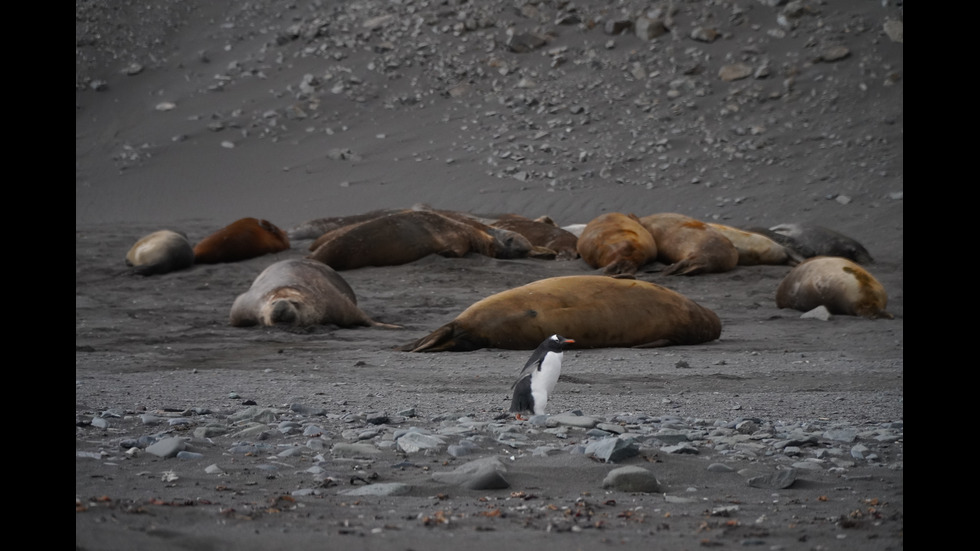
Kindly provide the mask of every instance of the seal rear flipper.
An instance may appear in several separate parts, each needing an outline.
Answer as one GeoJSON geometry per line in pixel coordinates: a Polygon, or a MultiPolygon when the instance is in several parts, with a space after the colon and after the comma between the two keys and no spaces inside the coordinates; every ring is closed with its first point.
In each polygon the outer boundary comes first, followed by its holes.
{"type": "Polygon", "coordinates": [[[469,351],[488,346],[486,342],[475,343],[465,330],[460,330],[455,321],[447,324],[435,330],[427,336],[398,348],[398,350],[410,352],[432,352],[455,351],[469,351]]]}
{"type": "Polygon", "coordinates": [[[703,267],[694,264],[693,259],[688,258],[670,265],[665,268],[662,272],[663,275],[696,275],[703,272],[703,267]]]}
{"type": "Polygon", "coordinates": [[[433,352],[446,350],[450,348],[453,343],[452,339],[454,331],[451,323],[447,324],[434,331],[425,337],[399,347],[398,350],[409,352],[433,352]]]}
{"type": "Polygon", "coordinates": [[[636,273],[639,268],[634,261],[627,259],[619,259],[603,267],[603,275],[615,276],[622,275],[631,275],[636,273]]]}

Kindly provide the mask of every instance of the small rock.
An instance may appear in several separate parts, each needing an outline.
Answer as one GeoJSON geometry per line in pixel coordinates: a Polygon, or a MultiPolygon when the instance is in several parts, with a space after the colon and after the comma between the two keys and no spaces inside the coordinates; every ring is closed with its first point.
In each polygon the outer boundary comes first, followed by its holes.
{"type": "Polygon", "coordinates": [[[611,489],[628,492],[635,492],[658,493],[661,491],[660,484],[655,475],[648,470],[637,466],[624,466],[613,470],[607,474],[602,483],[603,489],[611,489]]]}

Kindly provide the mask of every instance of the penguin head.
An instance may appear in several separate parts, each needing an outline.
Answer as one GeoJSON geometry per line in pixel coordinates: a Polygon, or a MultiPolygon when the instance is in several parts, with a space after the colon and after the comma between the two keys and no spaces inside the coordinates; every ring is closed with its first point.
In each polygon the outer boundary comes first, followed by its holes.
{"type": "Polygon", "coordinates": [[[568,339],[556,334],[555,334],[545,340],[545,345],[549,351],[558,352],[565,350],[568,345],[576,343],[573,339],[568,339]]]}

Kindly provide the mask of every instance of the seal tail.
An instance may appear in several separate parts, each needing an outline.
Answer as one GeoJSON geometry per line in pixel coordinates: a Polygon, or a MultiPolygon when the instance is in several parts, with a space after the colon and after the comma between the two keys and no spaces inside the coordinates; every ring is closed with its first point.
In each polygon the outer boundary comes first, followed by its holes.
{"type": "Polygon", "coordinates": [[[449,323],[434,331],[425,337],[399,347],[398,350],[409,352],[430,352],[443,351],[451,348],[453,341],[453,329],[449,323]]]}
{"type": "Polygon", "coordinates": [[[478,343],[471,338],[466,330],[460,330],[455,320],[435,330],[427,336],[410,343],[400,346],[397,350],[411,352],[470,351],[491,345],[483,339],[477,339],[478,343]]]}

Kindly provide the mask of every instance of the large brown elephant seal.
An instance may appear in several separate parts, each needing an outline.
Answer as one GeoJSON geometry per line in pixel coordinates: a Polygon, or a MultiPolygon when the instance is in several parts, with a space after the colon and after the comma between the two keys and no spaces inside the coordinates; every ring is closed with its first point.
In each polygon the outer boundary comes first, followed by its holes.
{"type": "Polygon", "coordinates": [[[394,328],[399,327],[371,320],[358,306],[354,292],[346,281],[330,267],[314,260],[293,258],[276,262],[261,272],[247,291],[236,298],[231,309],[229,318],[231,326],[274,325],[304,326],[333,324],[341,327],[370,326],[394,328]]]}
{"type": "MultiPolygon", "coordinates": [[[[438,209],[424,203],[418,203],[408,208],[383,208],[352,215],[321,218],[307,221],[288,230],[287,234],[291,240],[316,239],[328,232],[342,227],[351,225],[388,215],[411,210],[422,210],[439,213],[464,222],[474,222],[479,226],[486,226],[493,219],[458,211],[438,209]]],[[[311,245],[309,250],[315,250],[315,246],[311,245]]]]}
{"type": "Polygon", "coordinates": [[[708,222],[708,226],[725,236],[735,247],[738,253],[738,265],[746,266],[753,265],[795,265],[802,261],[803,257],[791,249],[764,235],[721,224],[708,222]]]}
{"type": "Polygon", "coordinates": [[[490,225],[494,227],[516,232],[528,239],[532,246],[539,247],[553,252],[554,257],[559,260],[572,260],[578,258],[577,244],[578,238],[570,232],[559,227],[547,218],[537,219],[532,219],[517,215],[508,215],[493,221],[490,225]]]}
{"type": "Polygon", "coordinates": [[[241,218],[200,241],[194,248],[195,262],[201,264],[235,262],[290,249],[290,243],[286,233],[267,220],[252,218],[241,218]]]}
{"type": "Polygon", "coordinates": [[[658,260],[668,265],[662,272],[666,275],[692,275],[725,272],[733,269],[738,265],[739,254],[734,245],[724,236],[699,220],[678,213],[657,213],[640,218],[642,225],[650,232],[657,244],[658,250],[658,260]]]}
{"type": "Polygon", "coordinates": [[[613,212],[603,214],[591,220],[583,230],[577,241],[577,250],[581,257],[590,267],[603,269],[605,275],[634,275],[643,265],[655,261],[658,257],[659,245],[656,240],[644,227],[635,215],[613,212]]]}
{"type": "Polygon", "coordinates": [[[523,258],[533,249],[527,239],[517,233],[487,226],[485,230],[473,224],[463,222],[435,212],[424,210],[404,210],[331,231],[317,239],[318,247],[308,256],[340,271],[367,266],[389,266],[405,264],[435,253],[447,257],[461,257],[469,253],[477,253],[496,258],[523,258]]]}
{"type": "Polygon", "coordinates": [[[466,351],[487,347],[532,350],[549,336],[556,333],[574,338],[576,348],[624,347],[650,347],[698,344],[717,339],[721,332],[721,322],[715,313],[674,291],[643,280],[607,277],[600,274],[549,278],[495,294],[474,303],[452,321],[420,339],[398,349],[413,352],[466,351]]]}
{"type": "Polygon", "coordinates": [[[806,312],[822,305],[832,314],[861,316],[872,319],[883,318],[892,319],[893,315],[887,312],[887,294],[882,284],[873,276],[857,263],[849,259],[841,257],[818,256],[809,259],[796,266],[779,284],[776,294],[776,303],[778,308],[789,308],[806,312]]]}
{"type": "Polygon", "coordinates": [[[194,262],[194,254],[192,246],[185,235],[171,230],[159,230],[143,237],[134,244],[127,253],[125,260],[127,265],[133,267],[133,273],[146,276],[166,273],[190,267],[194,262]]]}

